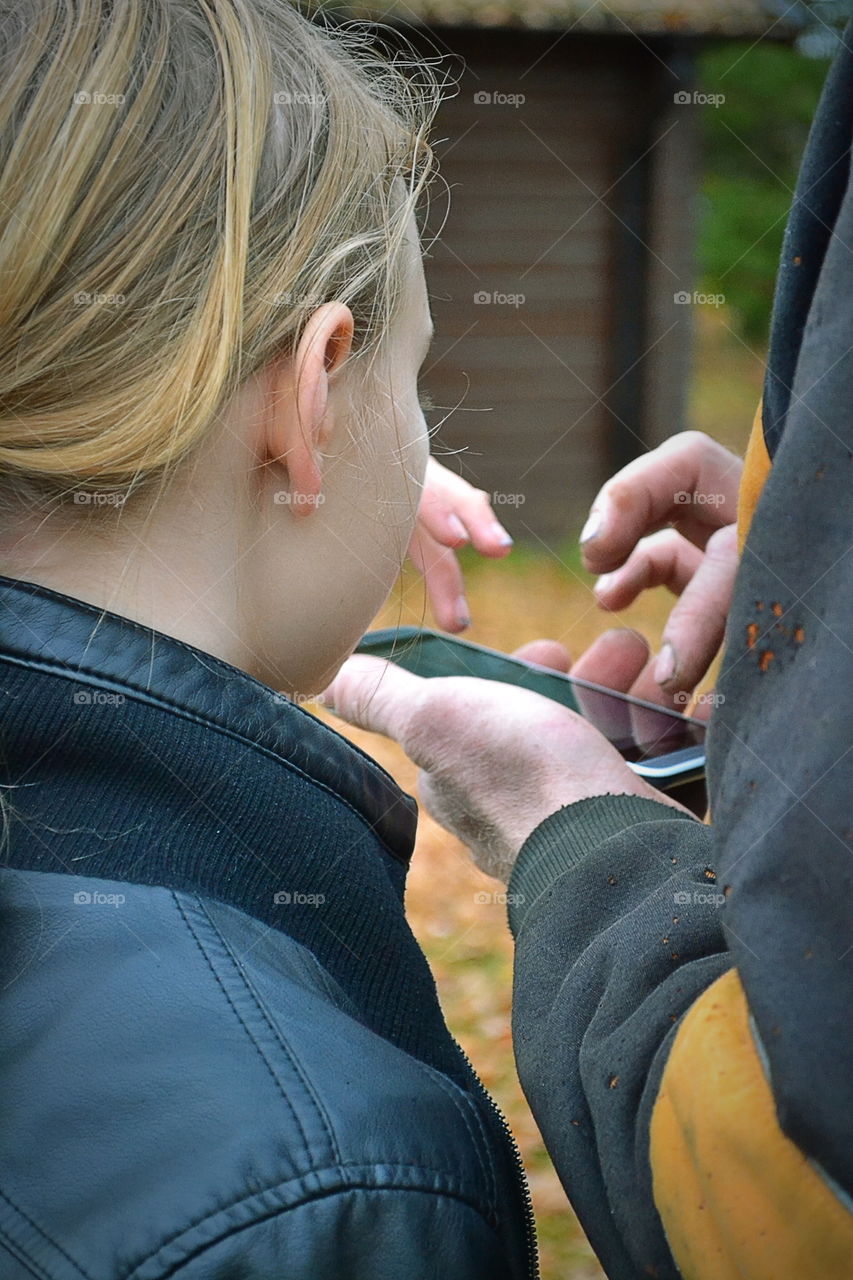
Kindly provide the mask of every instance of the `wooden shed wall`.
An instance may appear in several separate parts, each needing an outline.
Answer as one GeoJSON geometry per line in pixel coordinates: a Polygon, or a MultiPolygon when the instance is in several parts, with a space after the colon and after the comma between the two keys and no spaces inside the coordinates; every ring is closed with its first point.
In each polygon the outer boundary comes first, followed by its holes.
{"type": "MultiPolygon", "coordinates": [[[[434,133],[443,178],[450,188],[450,215],[425,264],[437,336],[421,383],[442,410],[428,415],[436,423],[451,406],[460,405],[438,434],[435,451],[450,450],[449,464],[493,495],[501,517],[515,536],[554,545],[573,531],[628,439],[639,451],[638,427],[624,420],[641,406],[610,408],[626,385],[624,340],[616,351],[616,320],[628,318],[653,351],[646,359],[646,382],[653,381],[656,412],[669,418],[666,434],[678,428],[684,377],[685,309],[672,310],[673,292],[686,285],[689,259],[681,221],[668,229],[655,225],[655,210],[664,206],[672,223],[672,205],[660,201],[661,164],[681,163],[679,141],[669,133],[666,149],[646,160],[650,185],[644,208],[651,224],[639,236],[629,229],[622,193],[636,180],[635,164],[655,141],[662,101],[672,101],[673,81],[660,59],[637,41],[536,33],[445,29],[433,33],[434,43],[465,58],[457,94],[442,105],[434,133]],[[639,314],[629,316],[638,299],[625,295],[625,254],[644,274],[648,295],[639,314]],[[644,268],[650,240],[664,253],[652,274],[644,268]],[[497,95],[525,95],[520,105],[494,99],[497,95]],[[655,326],[668,332],[661,353],[655,340],[655,326]]],[[[425,235],[427,245],[447,212],[447,196],[435,185],[425,235]]]]}

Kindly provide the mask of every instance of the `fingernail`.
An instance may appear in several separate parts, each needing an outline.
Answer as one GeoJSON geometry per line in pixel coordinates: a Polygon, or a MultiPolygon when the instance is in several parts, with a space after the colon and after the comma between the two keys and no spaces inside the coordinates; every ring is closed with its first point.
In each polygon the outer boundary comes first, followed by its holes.
{"type": "Polygon", "coordinates": [[[464,595],[458,598],[456,604],[456,619],[457,625],[461,628],[467,628],[471,624],[470,612],[467,600],[464,595]]]}
{"type": "Polygon", "coordinates": [[[452,513],[448,517],[448,524],[455,537],[469,541],[469,535],[465,527],[459,517],[452,513]]]}
{"type": "Polygon", "coordinates": [[[671,680],[675,672],[675,654],[671,644],[667,643],[662,647],[655,664],[653,673],[656,682],[663,686],[671,680]]]}
{"type": "Polygon", "coordinates": [[[596,595],[606,592],[611,584],[614,576],[611,572],[600,576],[594,585],[593,590],[596,595]]]}
{"type": "Polygon", "coordinates": [[[509,546],[514,545],[514,541],[512,537],[499,523],[495,522],[492,527],[492,531],[494,536],[500,545],[505,546],[509,546]]]}
{"type": "Polygon", "coordinates": [[[591,540],[597,536],[600,531],[603,521],[603,516],[601,510],[593,510],[590,514],[581,532],[579,540],[581,544],[591,540]]]}

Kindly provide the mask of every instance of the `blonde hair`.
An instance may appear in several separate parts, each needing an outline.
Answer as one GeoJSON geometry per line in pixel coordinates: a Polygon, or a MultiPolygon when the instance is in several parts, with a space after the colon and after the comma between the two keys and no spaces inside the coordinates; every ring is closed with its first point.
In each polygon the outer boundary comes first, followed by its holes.
{"type": "Polygon", "coordinates": [[[0,489],[8,500],[59,503],[79,489],[134,494],[168,472],[203,440],[219,411],[246,378],[295,346],[311,310],[335,297],[352,307],[356,328],[352,360],[370,364],[399,302],[405,230],[431,165],[425,136],[439,98],[426,64],[405,64],[375,51],[366,28],[320,26],[279,0],[0,0],[0,489]]]}

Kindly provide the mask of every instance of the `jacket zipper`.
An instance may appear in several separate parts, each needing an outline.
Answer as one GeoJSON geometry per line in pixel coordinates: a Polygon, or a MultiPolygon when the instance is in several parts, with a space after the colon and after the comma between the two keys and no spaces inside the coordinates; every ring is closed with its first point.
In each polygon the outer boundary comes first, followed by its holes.
{"type": "Polygon", "coordinates": [[[498,1120],[505,1135],[512,1154],[524,1208],[525,1232],[528,1256],[528,1264],[530,1280],[540,1280],[540,1272],[535,1220],[532,1200],[521,1154],[510,1127],[500,1108],[482,1083],[470,1059],[455,1037],[451,1037],[468,1068],[480,1093],[498,1120]]]}

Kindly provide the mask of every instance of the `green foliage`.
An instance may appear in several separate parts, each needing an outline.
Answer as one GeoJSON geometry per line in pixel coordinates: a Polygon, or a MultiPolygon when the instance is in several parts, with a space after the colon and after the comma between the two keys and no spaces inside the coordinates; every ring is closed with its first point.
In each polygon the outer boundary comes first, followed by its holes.
{"type": "Polygon", "coordinates": [[[765,41],[750,48],[747,44],[727,44],[709,49],[700,58],[700,89],[710,95],[725,95],[722,104],[703,111],[703,174],[699,256],[703,291],[724,294],[745,339],[758,343],[766,339],[776,273],[786,217],[792,201],[798,168],[827,68],[827,60],[810,58],[785,45],[771,45],[765,41]]]}
{"type": "MultiPolygon", "coordinates": [[[[562,540],[545,545],[533,540],[520,540],[514,547],[511,555],[502,563],[501,570],[504,575],[517,575],[523,577],[533,568],[540,566],[544,556],[555,570],[569,581],[593,582],[595,578],[583,568],[578,540],[580,527],[562,540]]],[[[488,563],[473,547],[465,546],[456,553],[465,577],[474,575],[488,563]]]]}

